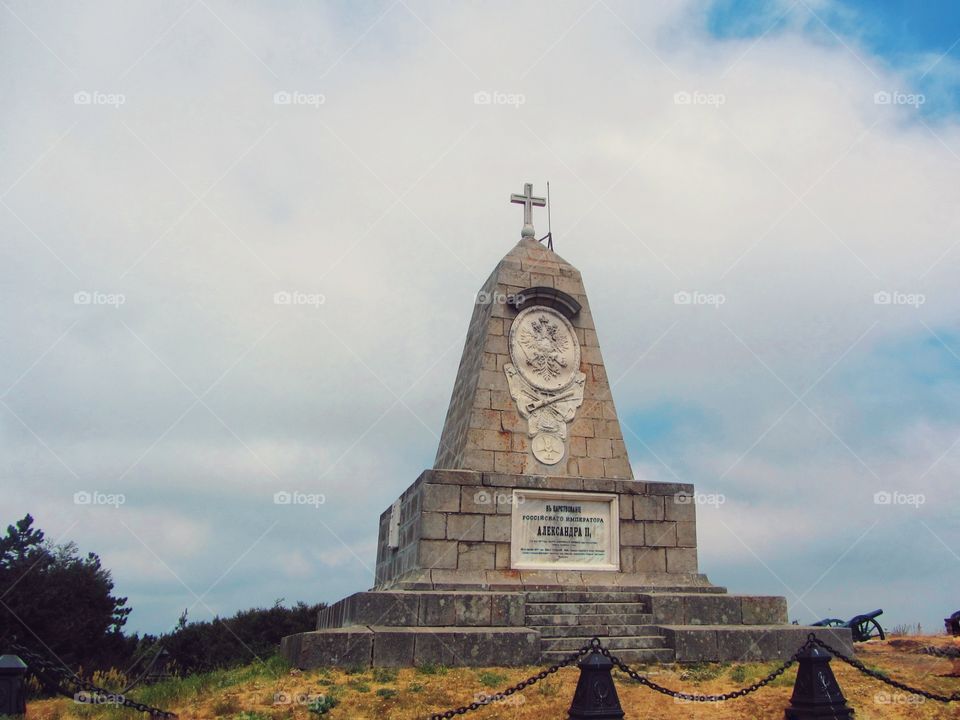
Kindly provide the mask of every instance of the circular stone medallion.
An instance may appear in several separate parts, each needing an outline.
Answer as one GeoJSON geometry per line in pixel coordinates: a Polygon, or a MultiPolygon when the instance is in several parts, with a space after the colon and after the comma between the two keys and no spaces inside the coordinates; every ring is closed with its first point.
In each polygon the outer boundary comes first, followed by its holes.
{"type": "Polygon", "coordinates": [[[569,386],[579,371],[580,361],[580,347],[573,327],[567,318],[551,308],[534,306],[521,311],[512,323],[509,336],[509,351],[511,359],[522,378],[535,388],[552,393],[569,386]]]}
{"type": "Polygon", "coordinates": [[[563,457],[565,453],[565,449],[564,442],[556,435],[543,433],[535,436],[531,444],[534,457],[539,461],[547,465],[552,465],[558,463],[563,457]]]}

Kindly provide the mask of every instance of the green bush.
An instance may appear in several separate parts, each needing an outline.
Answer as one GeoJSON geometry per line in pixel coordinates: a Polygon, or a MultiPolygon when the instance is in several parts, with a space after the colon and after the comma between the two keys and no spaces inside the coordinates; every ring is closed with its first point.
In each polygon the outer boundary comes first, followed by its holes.
{"type": "Polygon", "coordinates": [[[338,703],[337,699],[331,695],[322,696],[314,700],[307,704],[307,710],[312,713],[320,715],[324,715],[334,708],[338,703]]]}

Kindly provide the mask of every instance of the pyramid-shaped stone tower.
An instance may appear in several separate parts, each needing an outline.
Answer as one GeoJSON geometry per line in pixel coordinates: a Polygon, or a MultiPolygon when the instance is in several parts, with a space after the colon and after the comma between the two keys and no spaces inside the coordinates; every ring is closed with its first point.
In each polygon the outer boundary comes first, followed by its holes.
{"type": "Polygon", "coordinates": [[[478,293],[434,466],[443,469],[570,477],[633,479],[598,340],[580,272],[552,250],[529,238],[523,238],[499,263],[478,293]]]}
{"type": "Polygon", "coordinates": [[[527,184],[524,195],[510,198],[525,205],[525,222],[520,242],[499,262],[477,296],[434,467],[423,472],[380,517],[374,589],[349,596],[319,612],[317,630],[285,637],[280,648],[295,667],[366,664],[402,666],[430,662],[457,665],[528,664],[557,661],[598,635],[626,662],[760,660],[790,657],[812,629],[833,646],[851,652],[850,630],[787,625],[787,605],[783,597],[729,595],[698,572],[695,492],[692,484],[634,481],[581,274],[557,254],[534,239],[530,206],[544,204],[527,184]]]}

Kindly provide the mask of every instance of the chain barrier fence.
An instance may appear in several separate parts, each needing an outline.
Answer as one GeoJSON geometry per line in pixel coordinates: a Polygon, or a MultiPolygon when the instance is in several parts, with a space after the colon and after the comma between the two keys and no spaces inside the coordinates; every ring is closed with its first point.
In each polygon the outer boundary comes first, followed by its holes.
{"type": "MultiPolygon", "coordinates": [[[[623,662],[596,638],[559,662],[509,688],[466,705],[430,715],[428,720],[446,720],[504,700],[515,693],[519,692],[579,660],[589,659],[594,656],[602,656],[608,663],[604,666],[596,666],[596,670],[608,676],[614,700],[619,707],[609,670],[615,667],[639,684],[661,694],[686,702],[713,703],[738,699],[762,689],[799,662],[802,668],[805,662],[820,660],[820,664],[829,663],[829,657],[813,649],[819,648],[868,676],[904,692],[942,703],[960,702],[960,692],[944,695],[913,687],[867,667],[859,661],[844,654],[810,633],[806,642],[787,660],[767,675],[748,686],[721,694],[694,694],[671,689],[657,683],[623,662]]],[[[799,693],[820,692],[832,696],[832,701],[839,709],[846,704],[834,677],[827,666],[826,671],[834,687],[804,688],[800,689],[799,675],[792,702],[797,703],[799,693]]],[[[585,674],[585,664],[581,662],[581,681],[574,699],[576,706],[585,674]]],[[[609,704],[609,696],[598,698],[609,704]]],[[[572,707],[570,717],[578,717],[572,707]]]]}
{"type": "MultiPolygon", "coordinates": [[[[635,682],[656,692],[684,702],[715,703],[737,699],[761,690],[799,662],[800,666],[792,703],[797,704],[799,694],[825,691],[837,708],[846,708],[845,700],[827,664],[832,656],[863,674],[898,690],[940,703],[960,702],[960,691],[947,695],[914,687],[867,667],[857,659],[848,656],[810,633],[805,643],[788,659],[764,677],[745,687],[719,694],[698,694],[679,691],[660,685],[622,661],[596,638],[558,662],[500,692],[482,697],[466,705],[430,715],[428,720],[447,720],[505,700],[568,666],[578,663],[581,675],[573,703],[589,704],[591,691],[595,700],[611,707],[611,701],[620,708],[610,670],[617,668],[635,682]],[[827,675],[830,682],[819,688],[802,687],[801,676],[805,665],[821,665],[815,672],[827,675]],[[596,688],[606,683],[610,686],[604,693],[596,693],[596,688]]],[[[157,718],[176,719],[176,714],[138,702],[125,696],[124,692],[115,692],[83,679],[60,662],[53,662],[13,641],[8,646],[26,662],[29,670],[47,689],[86,704],[112,704],[145,713],[157,718]]],[[[572,706],[570,717],[579,717],[572,706]]]]}
{"type": "Polygon", "coordinates": [[[26,662],[28,669],[40,682],[47,689],[85,704],[110,704],[125,707],[140,712],[147,713],[153,717],[175,719],[177,714],[147,705],[126,697],[124,693],[103,688],[83,679],[60,662],[53,662],[14,641],[6,645],[26,662]]]}
{"type": "Polygon", "coordinates": [[[950,695],[942,695],[910,686],[904,683],[895,680],[878,671],[870,669],[858,660],[846,656],[826,643],[817,638],[811,632],[806,645],[817,645],[840,660],[866,675],[890,686],[911,694],[920,696],[930,700],[945,703],[960,702],[960,692],[955,692],[950,695]]]}

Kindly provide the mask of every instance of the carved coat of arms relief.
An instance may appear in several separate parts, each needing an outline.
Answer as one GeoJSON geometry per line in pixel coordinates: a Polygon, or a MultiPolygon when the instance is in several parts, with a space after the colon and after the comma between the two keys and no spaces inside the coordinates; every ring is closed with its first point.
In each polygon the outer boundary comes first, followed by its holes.
{"type": "Polygon", "coordinates": [[[573,327],[568,319],[552,308],[534,306],[521,311],[513,322],[509,335],[509,352],[512,363],[504,366],[511,394],[521,416],[528,421],[528,432],[534,457],[543,464],[552,465],[559,463],[566,454],[567,423],[573,420],[577,409],[582,404],[586,377],[580,370],[580,347],[573,327]]]}

